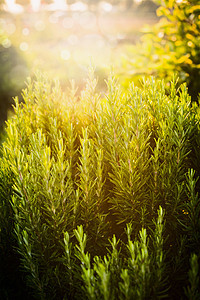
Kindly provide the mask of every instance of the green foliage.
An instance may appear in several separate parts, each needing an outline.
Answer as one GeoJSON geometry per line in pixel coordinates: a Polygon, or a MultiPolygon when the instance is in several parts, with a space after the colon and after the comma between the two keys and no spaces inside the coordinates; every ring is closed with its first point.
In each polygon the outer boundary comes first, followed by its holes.
{"type": "Polygon", "coordinates": [[[199,290],[199,278],[198,273],[199,269],[198,264],[198,259],[197,255],[193,253],[191,256],[190,261],[191,268],[188,273],[189,277],[189,280],[190,286],[186,286],[188,287],[185,289],[186,296],[187,294],[187,299],[192,299],[196,300],[199,299],[200,295],[199,290]]]}
{"type": "Polygon", "coordinates": [[[199,243],[200,223],[199,218],[200,210],[200,206],[198,192],[196,192],[196,186],[199,179],[200,178],[195,178],[195,173],[193,169],[189,170],[188,171],[188,172],[186,180],[186,185],[187,191],[186,189],[187,196],[187,200],[184,204],[183,209],[183,213],[187,215],[188,215],[188,217],[185,224],[183,224],[184,227],[188,235],[188,240],[189,246],[195,250],[195,249],[199,248],[199,243]]]}
{"type": "Polygon", "coordinates": [[[200,168],[198,151],[194,151],[194,145],[198,148],[200,137],[199,123],[200,113],[197,103],[191,103],[185,83],[178,89],[174,80],[166,92],[164,81],[157,81],[153,78],[144,81],[141,89],[131,84],[125,93],[112,75],[107,82],[108,92],[103,96],[94,92],[97,82],[91,69],[85,89],[77,100],[76,90],[74,86],[64,95],[58,82],[50,83],[44,76],[38,75],[37,81],[29,81],[27,87],[23,92],[23,104],[15,99],[14,115],[7,123],[6,133],[7,137],[2,148],[0,187],[0,202],[1,248],[9,246],[17,250],[16,257],[20,257],[21,263],[27,279],[27,284],[31,287],[36,298],[41,299],[156,299],[163,297],[172,297],[178,288],[180,296],[184,292],[182,287],[187,279],[183,274],[187,274],[190,255],[199,244],[199,218],[198,197],[200,168]],[[185,260],[181,260],[181,253],[186,253],[185,260]]]}
{"type": "MultiPolygon", "coordinates": [[[[146,229],[142,229],[139,233],[139,238],[132,242],[131,235],[132,228],[130,224],[127,224],[127,233],[128,241],[126,245],[128,252],[123,260],[120,253],[121,251],[118,245],[121,240],[117,241],[114,234],[110,243],[113,250],[109,250],[108,254],[102,258],[95,256],[92,264],[89,253],[85,253],[86,241],[86,236],[83,232],[83,228],[79,227],[75,231],[75,235],[79,243],[76,247],[78,250],[77,256],[81,263],[82,273],[82,277],[84,284],[84,290],[89,299],[146,299],[150,297],[153,299],[160,296],[153,283],[165,278],[160,272],[160,268],[157,269],[157,265],[161,265],[163,261],[163,248],[159,246],[159,252],[160,256],[155,256],[149,253],[148,239],[146,229]],[[125,269],[121,268],[122,265],[127,267],[125,269]],[[157,277],[156,273],[159,273],[159,278],[157,277]]],[[[163,212],[161,206],[158,211],[158,219],[155,228],[157,233],[154,240],[155,244],[159,244],[158,240],[163,244],[163,212]]],[[[162,297],[167,296],[163,294],[162,297]]]]}
{"type": "Polygon", "coordinates": [[[146,33],[143,37],[143,40],[139,45],[133,46],[130,52],[129,58],[124,60],[124,64],[123,67],[126,74],[123,76],[128,77],[127,73],[133,78],[137,79],[141,77],[141,74],[146,75],[152,75],[167,79],[167,82],[172,76],[175,71],[178,75],[180,83],[187,81],[189,92],[195,101],[200,90],[199,86],[200,70],[200,20],[199,16],[200,12],[200,2],[195,0],[179,1],[174,0],[166,1],[154,1],[160,5],[157,11],[157,14],[160,19],[158,23],[151,28],[148,28],[146,33]]]}

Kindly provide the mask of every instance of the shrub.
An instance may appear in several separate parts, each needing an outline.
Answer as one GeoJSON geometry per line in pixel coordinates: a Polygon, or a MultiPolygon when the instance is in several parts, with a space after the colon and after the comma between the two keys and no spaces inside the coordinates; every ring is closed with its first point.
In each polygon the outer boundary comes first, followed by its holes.
{"type": "Polygon", "coordinates": [[[154,1],[161,6],[157,9],[157,14],[160,18],[159,22],[147,30],[147,34],[143,35],[143,41],[137,45],[131,48],[129,57],[124,60],[124,65],[122,72],[126,78],[128,77],[127,73],[134,79],[141,78],[141,75],[152,75],[164,78],[168,81],[172,77],[174,72],[177,72],[180,83],[187,82],[189,92],[195,102],[200,91],[199,83],[200,73],[200,18],[199,20],[200,6],[196,0],[179,1],[175,0],[158,0],[154,1]]]}
{"type": "Polygon", "coordinates": [[[199,161],[199,142],[200,138],[199,123],[200,114],[198,104],[191,103],[185,83],[177,90],[175,82],[171,82],[170,90],[166,94],[164,82],[152,78],[144,82],[141,89],[131,84],[125,93],[112,75],[107,82],[108,90],[107,95],[100,95],[95,92],[96,80],[91,72],[85,88],[78,99],[73,84],[67,94],[63,94],[58,82],[51,83],[42,75],[35,81],[29,81],[27,87],[23,92],[23,104],[15,99],[14,115],[7,123],[7,137],[2,148],[0,188],[1,213],[0,218],[2,248],[10,244],[16,248],[27,279],[27,283],[33,290],[35,297],[39,299],[156,299],[162,296],[176,299],[184,294],[183,286],[187,281],[190,255],[195,252],[199,244],[199,202],[198,198],[200,166],[199,161]],[[16,242],[11,239],[14,234],[16,242]],[[6,229],[9,235],[3,233],[6,229]]]}

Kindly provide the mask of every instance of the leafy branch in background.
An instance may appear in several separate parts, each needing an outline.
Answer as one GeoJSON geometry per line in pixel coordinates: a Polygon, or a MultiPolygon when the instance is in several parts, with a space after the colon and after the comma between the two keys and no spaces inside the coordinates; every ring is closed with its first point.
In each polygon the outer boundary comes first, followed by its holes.
{"type": "Polygon", "coordinates": [[[132,47],[129,54],[122,62],[122,68],[119,72],[123,76],[125,81],[131,78],[136,81],[143,76],[153,75],[161,78],[165,78],[167,83],[171,77],[172,78],[174,72],[176,72],[179,78],[179,83],[187,82],[189,92],[193,100],[197,100],[198,93],[200,92],[199,84],[200,72],[200,21],[199,17],[200,11],[200,6],[197,0],[192,0],[183,1],[171,0],[167,1],[163,0],[154,0],[160,6],[157,10],[157,14],[160,19],[158,23],[150,28],[147,29],[142,41],[135,46],[132,47]]]}

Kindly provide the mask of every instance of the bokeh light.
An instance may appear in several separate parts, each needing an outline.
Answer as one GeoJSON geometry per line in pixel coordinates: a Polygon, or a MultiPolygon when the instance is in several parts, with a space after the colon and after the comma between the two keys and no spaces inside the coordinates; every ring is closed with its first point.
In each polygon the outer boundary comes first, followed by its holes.
{"type": "MultiPolygon", "coordinates": [[[[61,82],[66,82],[66,79],[75,79],[78,85],[82,86],[87,72],[88,66],[92,60],[97,72],[97,77],[99,77],[99,82],[105,82],[103,76],[105,77],[111,65],[119,62],[128,45],[137,42],[141,35],[139,29],[143,27],[147,19],[149,24],[155,22],[155,15],[147,17],[141,14],[141,18],[139,18],[137,9],[143,1],[135,0],[117,1],[111,0],[104,1],[98,0],[83,1],[75,0],[5,0],[0,7],[0,43],[5,52],[10,48],[14,48],[26,66],[26,72],[23,66],[20,72],[31,76],[38,70],[45,71],[50,76],[59,78],[61,82]],[[132,8],[127,10],[127,4],[132,1],[132,8]]],[[[4,63],[9,65],[8,58],[4,63]]],[[[16,70],[19,70],[19,63],[16,70]]]]}
{"type": "Polygon", "coordinates": [[[71,54],[69,50],[61,50],[61,54],[60,55],[63,60],[68,60],[71,56],[71,54]]]}
{"type": "Polygon", "coordinates": [[[23,28],[22,33],[24,36],[28,36],[30,32],[31,31],[27,28],[23,28]]]}
{"type": "Polygon", "coordinates": [[[23,42],[21,43],[20,44],[20,50],[23,51],[27,51],[29,47],[28,44],[29,43],[23,42]]]}
{"type": "Polygon", "coordinates": [[[3,47],[5,48],[9,48],[11,46],[11,42],[8,38],[4,38],[6,39],[3,39],[2,44],[3,47]]]}

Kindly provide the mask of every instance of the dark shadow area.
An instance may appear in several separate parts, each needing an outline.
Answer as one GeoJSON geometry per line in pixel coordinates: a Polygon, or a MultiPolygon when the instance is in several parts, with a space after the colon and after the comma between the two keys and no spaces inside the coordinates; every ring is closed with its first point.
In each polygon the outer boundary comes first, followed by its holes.
{"type": "Polygon", "coordinates": [[[8,111],[12,109],[13,97],[20,95],[22,87],[24,88],[26,78],[28,75],[28,69],[24,60],[13,46],[6,48],[0,45],[0,130],[3,130],[4,123],[7,119],[8,111]]]}

